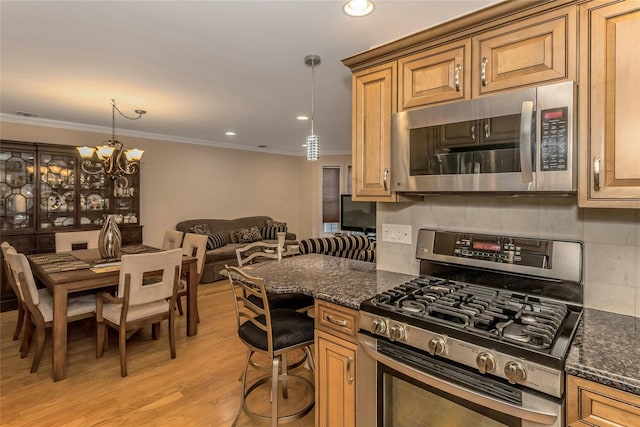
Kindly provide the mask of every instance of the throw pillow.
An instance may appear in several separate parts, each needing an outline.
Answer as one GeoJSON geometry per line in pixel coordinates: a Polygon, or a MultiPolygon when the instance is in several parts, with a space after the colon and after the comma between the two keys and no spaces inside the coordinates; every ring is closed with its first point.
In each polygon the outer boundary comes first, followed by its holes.
{"type": "Polygon", "coordinates": [[[209,234],[208,236],[206,248],[209,250],[215,249],[226,245],[227,243],[225,237],[225,236],[220,233],[215,233],[213,234],[209,234]]]}
{"type": "Polygon", "coordinates": [[[257,226],[255,226],[245,229],[241,229],[235,230],[231,232],[232,237],[232,241],[236,243],[249,243],[262,240],[261,236],[260,231],[257,226]]]}
{"type": "Polygon", "coordinates": [[[287,224],[279,222],[271,222],[260,228],[260,232],[262,239],[267,240],[277,240],[277,232],[287,232],[287,224]]]}
{"type": "Polygon", "coordinates": [[[189,231],[193,233],[200,234],[204,234],[208,235],[212,233],[211,232],[209,225],[207,223],[203,223],[201,224],[195,225],[191,227],[189,231]]]}

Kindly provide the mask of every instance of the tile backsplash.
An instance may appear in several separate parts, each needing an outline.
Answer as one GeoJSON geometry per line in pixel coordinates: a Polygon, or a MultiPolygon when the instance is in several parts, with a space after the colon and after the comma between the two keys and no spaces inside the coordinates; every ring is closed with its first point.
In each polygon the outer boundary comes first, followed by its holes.
{"type": "Polygon", "coordinates": [[[584,263],[584,302],[586,307],[640,317],[640,210],[630,209],[579,209],[575,197],[543,197],[527,196],[523,197],[475,196],[426,196],[424,202],[402,203],[377,203],[377,225],[380,230],[382,223],[412,225],[412,245],[381,242],[380,237],[377,243],[378,252],[377,257],[378,269],[418,275],[419,264],[415,257],[417,230],[423,228],[503,234],[525,237],[536,237],[583,241],[585,250],[584,263]]]}

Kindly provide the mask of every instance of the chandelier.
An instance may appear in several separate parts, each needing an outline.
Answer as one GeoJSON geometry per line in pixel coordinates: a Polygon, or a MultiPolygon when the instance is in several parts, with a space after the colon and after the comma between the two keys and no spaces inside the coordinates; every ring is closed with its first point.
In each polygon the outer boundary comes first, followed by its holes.
{"type": "Polygon", "coordinates": [[[319,152],[319,138],[314,132],[314,93],[315,79],[314,70],[315,66],[320,64],[321,60],[320,56],[314,55],[307,55],[304,60],[306,65],[311,66],[312,72],[311,108],[311,134],[306,137],[307,161],[314,161],[318,160],[319,152]]]}
{"type": "Polygon", "coordinates": [[[93,175],[102,173],[106,173],[114,180],[123,175],[135,175],[139,170],[139,162],[141,159],[144,151],[136,148],[130,149],[125,149],[123,143],[115,138],[115,113],[116,111],[123,117],[129,120],[136,120],[140,119],[142,115],[146,114],[145,110],[138,109],[134,110],[138,117],[130,117],[122,113],[118,108],[114,99],[111,100],[112,110],[112,137],[101,145],[94,147],[76,147],[82,160],[81,165],[83,172],[93,175]],[[97,158],[98,162],[93,162],[94,154],[97,158]]]}

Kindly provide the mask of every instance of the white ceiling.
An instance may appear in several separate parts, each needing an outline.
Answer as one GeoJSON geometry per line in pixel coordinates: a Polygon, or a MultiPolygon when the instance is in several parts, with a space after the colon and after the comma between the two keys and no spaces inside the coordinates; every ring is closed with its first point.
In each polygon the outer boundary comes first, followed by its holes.
{"type": "Polygon", "coordinates": [[[341,59],[497,2],[493,0],[426,0],[420,1],[378,0],[373,14],[363,18],[349,18],[341,12],[342,1],[2,1],[0,5],[0,119],[8,121],[105,132],[110,134],[112,97],[125,114],[134,115],[133,109],[145,109],[149,113],[137,121],[129,121],[116,115],[116,136],[129,135],[302,156],[304,139],[310,130],[310,123],[296,120],[297,115],[311,113],[311,68],[303,63],[307,54],[321,55],[322,62],[315,70],[315,130],[320,139],[320,155],[350,153],[351,139],[351,72],[341,63],[341,59]],[[41,114],[38,119],[15,116],[17,111],[41,114]],[[224,136],[226,130],[238,132],[235,137],[224,136]]]}

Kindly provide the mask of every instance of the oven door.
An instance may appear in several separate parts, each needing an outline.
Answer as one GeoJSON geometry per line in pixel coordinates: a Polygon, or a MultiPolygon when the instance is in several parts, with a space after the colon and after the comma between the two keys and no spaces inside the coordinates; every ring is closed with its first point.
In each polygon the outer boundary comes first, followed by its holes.
{"type": "Polygon", "coordinates": [[[395,344],[359,333],[359,348],[357,380],[357,418],[359,427],[461,427],[465,426],[484,427],[563,427],[564,404],[552,398],[532,393],[479,374],[464,367],[457,366],[395,344]]]}

